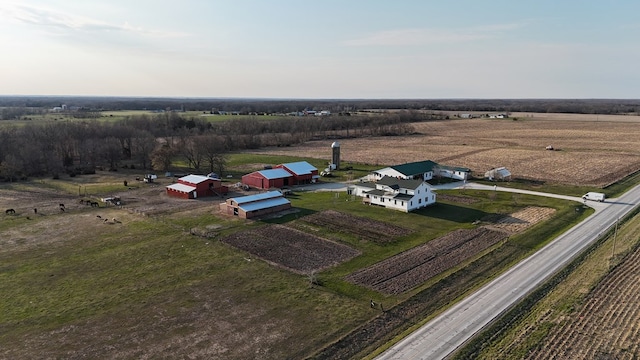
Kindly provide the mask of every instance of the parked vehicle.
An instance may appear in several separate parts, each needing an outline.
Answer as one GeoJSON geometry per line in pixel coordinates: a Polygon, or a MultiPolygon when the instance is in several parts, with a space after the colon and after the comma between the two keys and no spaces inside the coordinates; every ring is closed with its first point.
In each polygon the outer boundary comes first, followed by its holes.
{"type": "Polygon", "coordinates": [[[593,192],[589,192],[584,195],[581,197],[585,200],[590,200],[595,201],[604,202],[606,195],[603,193],[593,192]]]}

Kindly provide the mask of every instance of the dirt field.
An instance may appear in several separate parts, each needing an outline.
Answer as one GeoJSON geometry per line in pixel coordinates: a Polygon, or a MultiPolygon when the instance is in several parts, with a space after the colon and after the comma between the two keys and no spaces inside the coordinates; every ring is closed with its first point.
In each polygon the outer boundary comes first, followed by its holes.
{"type": "MultiPolygon", "coordinates": [[[[476,176],[482,176],[490,168],[506,166],[516,178],[533,179],[554,183],[576,184],[602,187],[640,169],[640,118],[627,116],[608,116],[606,121],[597,121],[588,115],[571,115],[550,117],[549,113],[544,117],[522,117],[516,121],[508,119],[463,119],[417,123],[413,124],[418,135],[398,137],[381,137],[340,140],[342,161],[384,166],[429,159],[446,165],[469,167],[476,176]],[[544,150],[547,145],[552,145],[557,151],[544,150]]],[[[299,146],[259,150],[260,153],[303,156],[313,158],[331,158],[330,140],[310,142],[299,146]]]]}
{"type": "Polygon", "coordinates": [[[326,227],[334,231],[349,233],[358,237],[362,241],[369,241],[381,244],[394,241],[397,237],[410,234],[411,230],[385,223],[332,210],[328,210],[303,217],[301,220],[315,225],[326,227]]]}
{"type": "Polygon", "coordinates": [[[310,274],[338,264],[358,255],[359,251],[346,246],[281,225],[272,225],[265,227],[239,232],[224,238],[221,241],[247,252],[268,262],[300,274],[310,274]]]}
{"type": "Polygon", "coordinates": [[[531,353],[526,357],[530,359],[549,359],[553,358],[572,359],[635,359],[640,352],[640,312],[638,308],[640,301],[640,247],[603,280],[597,288],[592,291],[579,311],[573,314],[555,331],[531,353]]]}

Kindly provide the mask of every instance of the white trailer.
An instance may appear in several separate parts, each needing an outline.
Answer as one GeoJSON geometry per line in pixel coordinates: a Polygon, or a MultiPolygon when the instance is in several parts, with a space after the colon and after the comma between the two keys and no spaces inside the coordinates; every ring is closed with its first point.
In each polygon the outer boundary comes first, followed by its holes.
{"type": "Polygon", "coordinates": [[[582,196],[583,200],[590,200],[595,201],[604,202],[605,198],[606,197],[604,193],[593,192],[589,192],[582,196]]]}

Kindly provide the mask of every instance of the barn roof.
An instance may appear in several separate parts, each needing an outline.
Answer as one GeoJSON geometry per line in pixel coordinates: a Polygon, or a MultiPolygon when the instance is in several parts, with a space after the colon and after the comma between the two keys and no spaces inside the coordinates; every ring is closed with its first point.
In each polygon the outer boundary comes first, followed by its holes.
{"type": "Polygon", "coordinates": [[[283,167],[285,167],[296,175],[303,175],[310,174],[314,171],[317,171],[317,168],[305,161],[302,161],[298,162],[282,164],[283,167]]]}
{"type": "Polygon", "coordinates": [[[258,171],[258,173],[262,175],[265,178],[271,180],[271,179],[275,179],[291,177],[291,173],[290,173],[284,169],[280,168],[274,168],[276,169],[271,169],[258,171]]]}
{"type": "Polygon", "coordinates": [[[195,175],[191,174],[186,176],[179,178],[179,180],[195,184],[199,184],[200,183],[209,180],[214,180],[214,179],[201,175],[195,175]]]}
{"type": "Polygon", "coordinates": [[[278,197],[283,197],[282,193],[278,191],[271,191],[267,192],[261,193],[258,194],[240,197],[230,199],[232,200],[238,204],[244,204],[258,201],[265,200],[278,197]]]}
{"type": "Polygon", "coordinates": [[[434,167],[438,165],[436,162],[429,160],[424,160],[426,161],[412,162],[399,165],[389,167],[407,176],[411,176],[428,172],[432,171],[434,167]]]}
{"type": "Polygon", "coordinates": [[[171,189],[176,191],[188,193],[193,191],[196,190],[196,187],[195,187],[180,183],[176,183],[167,186],[168,189],[171,189]]]}
{"type": "Polygon", "coordinates": [[[266,209],[287,204],[291,203],[289,200],[283,197],[274,198],[243,204],[238,207],[246,212],[266,209]]]}

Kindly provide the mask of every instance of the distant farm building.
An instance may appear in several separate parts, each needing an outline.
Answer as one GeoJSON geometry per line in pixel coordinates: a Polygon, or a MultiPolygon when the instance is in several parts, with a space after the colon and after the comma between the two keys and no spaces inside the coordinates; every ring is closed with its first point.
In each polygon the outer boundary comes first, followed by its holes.
{"type": "Polygon", "coordinates": [[[360,183],[349,186],[347,190],[348,194],[362,197],[365,204],[376,205],[401,211],[408,212],[436,203],[436,194],[432,192],[430,185],[422,180],[418,179],[399,179],[386,176],[376,182],[368,182],[360,183]]]}
{"type": "Polygon", "coordinates": [[[304,160],[300,162],[288,163],[275,166],[275,168],[256,171],[242,176],[242,181],[243,185],[261,189],[280,188],[292,185],[296,185],[314,183],[319,179],[318,169],[304,160]]]}
{"type": "Polygon", "coordinates": [[[228,192],[228,188],[222,185],[220,179],[213,178],[201,175],[188,175],[178,179],[178,182],[170,185],[166,187],[167,195],[187,199],[195,199],[200,197],[219,196],[228,192]]]}
{"type": "Polygon", "coordinates": [[[492,181],[498,180],[503,181],[510,181],[512,175],[509,170],[504,167],[498,167],[500,168],[495,168],[490,170],[485,173],[484,177],[489,180],[492,181]]]}
{"type": "Polygon", "coordinates": [[[449,178],[456,180],[467,180],[471,171],[471,169],[464,167],[456,167],[444,165],[438,165],[434,170],[434,176],[438,176],[442,177],[449,178]]]}
{"type": "Polygon", "coordinates": [[[268,192],[246,196],[227,199],[221,206],[226,214],[237,216],[241,218],[248,219],[275,213],[286,210],[291,208],[291,204],[289,200],[285,198],[281,192],[277,191],[270,191],[268,192]]]}

